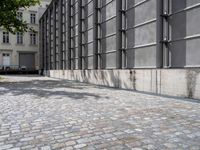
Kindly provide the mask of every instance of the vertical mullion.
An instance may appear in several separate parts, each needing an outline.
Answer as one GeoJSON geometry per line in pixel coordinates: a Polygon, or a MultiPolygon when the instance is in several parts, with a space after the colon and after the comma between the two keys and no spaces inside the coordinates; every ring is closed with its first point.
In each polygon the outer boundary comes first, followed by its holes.
{"type": "Polygon", "coordinates": [[[62,0],[59,0],[58,3],[58,28],[59,26],[58,31],[58,44],[59,58],[59,69],[63,69],[63,63],[62,65],[63,61],[62,63],[63,57],[62,58],[63,54],[62,50],[63,52],[62,43],[62,33],[63,35],[62,30],[62,16],[63,18],[62,13],[62,0]]]}
{"type": "MultiPolygon", "coordinates": [[[[169,40],[169,24],[168,20],[169,22],[168,18],[164,17],[163,18],[163,30],[162,41],[166,41],[162,44],[163,46],[163,66],[164,68],[168,68],[170,66],[169,57],[169,50],[168,45],[169,44],[165,43],[166,42],[169,40]]],[[[170,13],[169,10],[169,0],[164,0],[163,5],[163,6],[162,14],[165,14],[166,15],[170,13]]]]}
{"type": "Polygon", "coordinates": [[[50,8],[48,11],[48,16],[49,22],[48,26],[49,24],[49,32],[48,30],[49,34],[48,32],[49,36],[49,40],[48,38],[49,42],[48,48],[49,52],[48,54],[49,56],[49,61],[48,59],[49,63],[48,69],[50,70],[51,68],[51,17],[50,8]]]}
{"type": "Polygon", "coordinates": [[[84,7],[82,4],[82,12],[84,12],[84,18],[81,18],[85,20],[82,20],[82,28],[84,25],[84,32],[82,32],[81,36],[83,37],[82,42],[82,69],[88,69],[88,67],[86,66],[88,66],[86,62],[87,62],[86,59],[86,44],[85,46],[86,40],[86,28],[87,30],[86,25],[86,16],[87,18],[86,13],[86,5],[87,5],[85,2],[84,7]]]}
{"type": "Polygon", "coordinates": [[[47,70],[48,63],[47,65],[48,61],[47,58],[48,58],[47,54],[48,56],[48,47],[47,43],[48,45],[47,38],[47,20],[48,14],[46,14],[45,17],[45,54],[46,52],[45,61],[45,70],[47,70]]]}
{"type": "Polygon", "coordinates": [[[46,70],[46,14],[44,14],[43,23],[43,42],[44,56],[44,70],[46,70]]]}
{"type": "Polygon", "coordinates": [[[50,17],[49,15],[50,19],[49,21],[50,21],[49,27],[50,26],[49,32],[50,34],[49,40],[50,44],[49,43],[50,49],[49,48],[50,51],[50,70],[54,69],[52,67],[52,60],[53,62],[52,57],[52,40],[51,42],[52,35],[52,31],[53,33],[52,28],[52,9],[53,8],[49,9],[49,13],[50,17]]]}
{"type": "Polygon", "coordinates": [[[40,34],[39,39],[40,37],[39,42],[40,56],[40,70],[42,71],[44,68],[43,61],[44,63],[43,54],[44,56],[43,47],[43,19],[40,19],[39,24],[40,24],[39,33],[40,34]]]}
{"type": "Polygon", "coordinates": [[[64,8],[64,12],[63,13],[64,17],[63,15],[64,19],[62,20],[62,24],[63,24],[65,25],[61,28],[64,28],[64,32],[63,30],[64,36],[63,43],[64,45],[63,52],[64,55],[63,60],[64,58],[63,63],[63,69],[65,69],[66,71],[67,67],[67,60],[66,56],[67,52],[66,45],[66,38],[67,40],[66,35],[66,14],[67,16],[66,9],[66,5],[67,1],[65,0],[63,0],[64,5],[62,9],[64,8]]]}
{"type": "Polygon", "coordinates": [[[67,38],[68,46],[68,69],[71,69],[71,0],[68,0],[68,3],[67,8],[68,6],[67,11],[67,17],[68,21],[67,19],[68,23],[68,38],[67,36],[68,40],[67,38]]]}
{"type": "Polygon", "coordinates": [[[53,69],[56,70],[56,11],[55,0],[53,3],[53,69]]]}
{"type": "Polygon", "coordinates": [[[48,12],[46,12],[46,70],[48,70],[48,57],[49,59],[48,52],[49,52],[48,45],[49,47],[48,40],[48,12]]]}
{"type": "Polygon", "coordinates": [[[161,15],[163,14],[163,0],[157,0],[157,17],[156,15],[157,19],[157,23],[156,21],[157,25],[156,38],[156,42],[157,46],[156,47],[156,66],[157,68],[161,68],[163,65],[163,45],[161,41],[162,41],[163,37],[163,19],[161,15]]]}
{"type": "Polygon", "coordinates": [[[71,37],[70,36],[71,44],[71,54],[70,58],[71,64],[71,69],[74,70],[75,58],[74,60],[75,55],[74,57],[75,54],[74,52],[75,46],[75,38],[74,40],[75,33],[74,29],[75,31],[75,25],[74,27],[75,21],[74,16],[73,15],[75,14],[75,10],[74,6],[75,8],[74,4],[74,0],[71,0],[71,5],[70,12],[72,12],[74,13],[71,13],[70,20],[71,18],[71,23],[70,27],[71,37]]]}
{"type": "Polygon", "coordinates": [[[122,67],[122,0],[116,0],[116,42],[117,58],[116,56],[117,69],[121,69],[122,67]]]}
{"type": "Polygon", "coordinates": [[[43,53],[42,58],[42,65],[43,69],[45,69],[44,66],[45,62],[45,58],[43,57],[45,57],[44,48],[44,19],[42,19],[42,55],[43,53]]]}
{"type": "Polygon", "coordinates": [[[98,56],[98,68],[101,69],[103,68],[103,61],[102,48],[102,44],[101,40],[102,34],[101,24],[102,18],[101,9],[102,5],[102,1],[96,1],[98,2],[97,5],[97,44],[98,50],[97,48],[98,56]]]}
{"type": "Polygon", "coordinates": [[[78,0],[78,69],[82,69],[82,0],[78,0]]]}
{"type": "Polygon", "coordinates": [[[76,8],[75,4],[76,6],[76,2],[77,1],[73,0],[73,13],[74,11],[73,16],[73,70],[77,69],[76,68],[77,59],[76,58],[76,8]]]}
{"type": "Polygon", "coordinates": [[[129,0],[124,0],[122,5],[122,9],[124,9],[124,12],[122,18],[122,23],[124,23],[122,26],[122,27],[124,30],[122,33],[122,39],[123,43],[122,50],[122,55],[121,53],[122,57],[122,63],[121,61],[122,65],[122,69],[127,68],[128,68],[127,63],[127,57],[126,53],[127,45],[127,36],[126,31],[127,33],[126,29],[128,28],[127,18],[127,14],[126,14],[128,2],[127,1],[129,0]]]}
{"type": "Polygon", "coordinates": [[[98,39],[99,45],[99,53],[102,53],[98,56],[100,56],[100,69],[106,69],[106,55],[108,55],[104,53],[106,50],[102,48],[102,42],[103,34],[105,37],[104,32],[102,26],[103,22],[102,24],[103,21],[107,22],[105,17],[105,20],[103,20],[103,15],[107,15],[102,11],[102,9],[104,6],[106,10],[107,5],[103,3],[107,1],[100,1],[98,5],[100,6],[97,6],[101,9],[98,10],[99,16],[98,15],[99,19],[99,23],[98,21],[99,28],[98,26],[99,32],[99,38],[98,36],[99,41],[98,39]]]}
{"type": "Polygon", "coordinates": [[[94,27],[93,32],[93,43],[94,41],[93,46],[93,56],[94,54],[93,58],[94,56],[93,61],[93,69],[98,69],[98,23],[97,25],[98,21],[98,4],[96,0],[93,0],[93,29],[94,27]]]}

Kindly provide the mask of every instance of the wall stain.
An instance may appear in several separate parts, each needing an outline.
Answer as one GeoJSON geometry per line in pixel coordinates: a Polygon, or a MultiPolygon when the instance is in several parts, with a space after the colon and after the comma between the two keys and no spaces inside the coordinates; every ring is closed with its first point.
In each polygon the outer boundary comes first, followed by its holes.
{"type": "Polygon", "coordinates": [[[194,94],[196,86],[197,82],[196,84],[197,80],[197,77],[200,73],[200,71],[198,70],[187,70],[186,76],[187,80],[186,78],[187,82],[187,91],[188,93],[187,94],[188,98],[194,98],[194,94]]]}

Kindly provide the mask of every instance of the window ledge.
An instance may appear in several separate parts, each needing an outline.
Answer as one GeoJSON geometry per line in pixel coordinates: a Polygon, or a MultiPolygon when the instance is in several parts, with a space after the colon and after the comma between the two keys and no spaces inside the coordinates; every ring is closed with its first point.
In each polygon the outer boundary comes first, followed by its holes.
{"type": "Polygon", "coordinates": [[[35,47],[39,46],[36,44],[29,44],[29,46],[35,47]]]}
{"type": "Polygon", "coordinates": [[[19,46],[25,46],[25,44],[21,43],[23,44],[17,43],[14,45],[19,46]]]}
{"type": "Polygon", "coordinates": [[[5,45],[11,45],[11,43],[3,43],[3,42],[0,44],[5,45]]]}

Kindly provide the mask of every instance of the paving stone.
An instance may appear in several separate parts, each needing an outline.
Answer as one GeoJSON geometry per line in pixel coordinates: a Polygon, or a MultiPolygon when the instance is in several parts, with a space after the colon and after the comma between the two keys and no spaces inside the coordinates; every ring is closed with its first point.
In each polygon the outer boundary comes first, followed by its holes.
{"type": "Polygon", "coordinates": [[[79,145],[75,145],[74,148],[79,149],[83,148],[87,146],[86,144],[77,144],[79,145]]]}
{"type": "Polygon", "coordinates": [[[30,141],[34,139],[34,137],[26,137],[28,138],[23,138],[19,140],[22,142],[30,141]]]}
{"type": "Polygon", "coordinates": [[[37,147],[33,148],[29,149],[31,150],[39,150],[39,148],[37,147]]]}
{"type": "Polygon", "coordinates": [[[35,148],[35,145],[29,145],[28,143],[20,148],[23,150],[27,150],[35,148]]]}
{"type": "Polygon", "coordinates": [[[68,141],[64,144],[66,144],[66,146],[72,146],[76,144],[76,142],[74,141],[68,141]]]}
{"type": "Polygon", "coordinates": [[[164,146],[166,146],[166,147],[171,149],[176,148],[176,145],[175,145],[171,143],[165,143],[164,146]]]}
{"type": "Polygon", "coordinates": [[[141,148],[132,148],[132,150],[144,150],[141,148]]]}
{"type": "Polygon", "coordinates": [[[52,149],[60,149],[66,147],[64,143],[56,143],[52,145],[52,149]]]}
{"type": "Polygon", "coordinates": [[[173,149],[180,150],[184,149],[193,150],[199,150],[200,132],[200,102],[196,102],[188,100],[163,97],[138,93],[132,91],[120,90],[73,82],[37,76],[5,76],[6,80],[1,83],[0,90],[0,149],[23,150],[42,150],[57,149],[61,150],[82,149],[131,149],[136,150],[147,149],[151,150],[158,149],[173,149]]]}
{"type": "Polygon", "coordinates": [[[82,139],[78,139],[77,142],[80,143],[86,143],[90,142],[89,138],[80,138],[82,139]]]}
{"type": "Polygon", "coordinates": [[[8,134],[6,135],[0,135],[0,139],[10,138],[9,137],[11,136],[8,134]]]}
{"type": "Polygon", "coordinates": [[[192,146],[191,145],[190,150],[199,150],[200,149],[200,145],[198,146],[192,146]]]}
{"type": "Polygon", "coordinates": [[[20,148],[10,148],[12,149],[7,149],[10,150],[20,150],[20,148]]]}
{"type": "Polygon", "coordinates": [[[42,149],[40,150],[51,150],[51,147],[49,146],[45,146],[40,148],[42,149]]]}
{"type": "Polygon", "coordinates": [[[69,147],[62,148],[61,150],[73,150],[73,147],[69,146],[69,147]]]}
{"type": "Polygon", "coordinates": [[[14,146],[11,144],[7,144],[9,145],[2,145],[0,146],[0,150],[3,150],[12,148],[14,146]]]}

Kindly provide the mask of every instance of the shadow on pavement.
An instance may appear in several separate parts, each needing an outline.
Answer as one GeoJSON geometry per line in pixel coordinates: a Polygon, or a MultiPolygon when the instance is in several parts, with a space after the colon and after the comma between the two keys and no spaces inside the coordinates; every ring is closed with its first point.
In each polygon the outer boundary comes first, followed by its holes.
{"type": "Polygon", "coordinates": [[[91,88],[93,87],[90,85],[68,81],[60,80],[32,80],[30,81],[8,82],[1,82],[0,85],[0,94],[1,96],[5,95],[9,93],[15,96],[24,95],[24,94],[27,95],[39,97],[43,97],[48,98],[54,96],[57,98],[59,98],[68,97],[76,100],[78,99],[82,99],[90,97],[94,97],[92,98],[97,99],[101,98],[100,96],[91,92],[85,92],[86,89],[91,88]],[[84,93],[83,91],[84,88],[84,93]]]}

